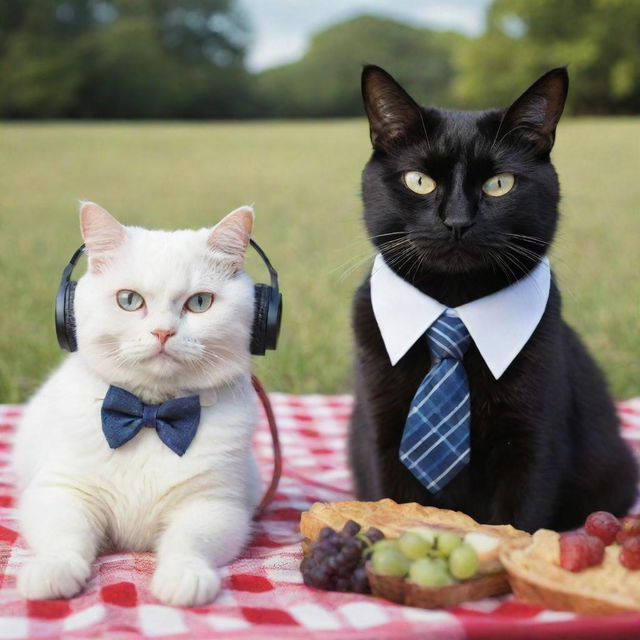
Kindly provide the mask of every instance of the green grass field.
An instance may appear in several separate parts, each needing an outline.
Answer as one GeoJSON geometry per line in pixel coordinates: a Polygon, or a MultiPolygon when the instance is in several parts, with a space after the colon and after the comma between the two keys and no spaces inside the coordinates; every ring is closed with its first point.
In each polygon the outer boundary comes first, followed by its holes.
{"type": "MultiPolygon", "coordinates": [[[[286,305],[280,350],[256,361],[257,370],[269,389],[296,392],[349,392],[351,375],[350,297],[373,255],[360,222],[359,174],[370,150],[365,120],[346,121],[276,122],[210,124],[0,124],[0,294],[2,302],[0,341],[0,402],[23,402],[62,357],[56,343],[53,322],[53,300],[63,265],[80,242],[77,199],[92,199],[103,205],[124,223],[166,228],[209,226],[242,203],[255,203],[257,218],[254,237],[266,249],[279,272],[286,305]]],[[[551,259],[564,294],[565,316],[578,329],[607,373],[616,398],[640,395],[639,271],[640,217],[640,119],[571,119],[561,124],[554,156],[563,187],[563,221],[551,259]]],[[[257,279],[267,278],[257,259],[251,258],[249,272],[257,279]]]]}

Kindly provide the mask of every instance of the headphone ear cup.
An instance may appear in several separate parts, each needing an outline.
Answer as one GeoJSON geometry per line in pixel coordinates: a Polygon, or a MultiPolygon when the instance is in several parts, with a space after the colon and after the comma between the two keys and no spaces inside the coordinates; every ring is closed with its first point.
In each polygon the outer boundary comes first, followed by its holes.
{"type": "Polygon", "coordinates": [[[282,295],[277,288],[269,287],[269,302],[266,327],[266,348],[272,350],[276,349],[281,326],[282,312],[282,295]]]}
{"type": "Polygon", "coordinates": [[[78,349],[77,348],[75,314],[74,302],[77,283],[76,281],[70,281],[66,289],[65,312],[65,320],[64,322],[66,335],[69,346],[69,351],[74,352],[78,349]]]}
{"type": "Polygon", "coordinates": [[[271,287],[264,284],[254,284],[254,320],[252,329],[251,344],[250,349],[252,355],[264,355],[267,347],[267,325],[271,287]]]}
{"type": "Polygon", "coordinates": [[[76,282],[68,280],[62,283],[56,295],[55,316],[55,322],[57,339],[60,347],[64,350],[72,352],[77,350],[77,346],[75,334],[74,299],[76,282]]]}

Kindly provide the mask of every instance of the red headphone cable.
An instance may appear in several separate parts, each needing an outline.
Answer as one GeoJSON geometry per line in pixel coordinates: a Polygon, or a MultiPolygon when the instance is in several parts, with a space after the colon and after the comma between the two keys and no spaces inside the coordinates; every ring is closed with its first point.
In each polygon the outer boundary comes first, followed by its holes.
{"type": "Polygon", "coordinates": [[[272,440],[273,450],[273,468],[272,477],[269,485],[254,513],[253,519],[258,520],[262,515],[274,497],[278,486],[282,471],[282,458],[281,449],[274,412],[267,393],[257,377],[252,374],[252,383],[255,390],[263,405],[269,426],[272,440]]]}

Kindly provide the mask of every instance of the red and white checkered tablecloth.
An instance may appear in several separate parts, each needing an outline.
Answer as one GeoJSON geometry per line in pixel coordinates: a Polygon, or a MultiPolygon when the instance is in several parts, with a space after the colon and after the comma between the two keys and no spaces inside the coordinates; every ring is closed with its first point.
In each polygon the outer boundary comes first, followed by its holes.
{"type": "MultiPolygon", "coordinates": [[[[238,560],[224,570],[224,590],[211,606],[183,609],[162,605],[150,594],[149,584],[154,565],[152,553],[115,553],[99,557],[86,590],[72,600],[24,601],[15,591],[16,573],[28,553],[16,527],[13,482],[7,468],[14,430],[21,413],[21,406],[0,405],[0,639],[45,638],[186,638],[196,640],[206,638],[277,638],[284,640],[295,638],[326,640],[429,638],[452,640],[467,638],[594,638],[640,638],[640,614],[599,618],[580,617],[568,612],[555,612],[524,604],[509,596],[470,603],[444,611],[429,611],[396,605],[373,597],[317,591],[304,586],[298,568],[301,558],[298,528],[299,514],[314,502],[347,499],[351,496],[345,449],[346,428],[351,408],[350,396],[295,396],[275,393],[271,395],[280,430],[284,457],[284,472],[277,497],[258,526],[252,544],[238,560]]],[[[618,404],[624,435],[640,454],[640,399],[618,404]]],[[[266,478],[270,477],[271,445],[267,427],[263,423],[256,437],[256,448],[266,478]]]]}

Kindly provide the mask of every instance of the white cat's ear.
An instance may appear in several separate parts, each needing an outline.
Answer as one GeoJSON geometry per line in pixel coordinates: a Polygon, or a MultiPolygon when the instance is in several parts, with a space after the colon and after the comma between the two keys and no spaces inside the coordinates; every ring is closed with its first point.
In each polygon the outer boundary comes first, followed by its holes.
{"type": "Polygon", "coordinates": [[[109,258],[109,254],[124,242],[126,235],[125,228],[103,208],[92,202],[82,202],[80,209],[80,226],[88,257],[90,271],[98,272],[102,270],[109,258]]]}
{"type": "Polygon", "coordinates": [[[211,231],[207,241],[207,246],[222,259],[230,261],[234,271],[240,271],[243,267],[245,254],[251,235],[255,216],[252,207],[247,205],[239,208],[226,215],[211,231]]]}

